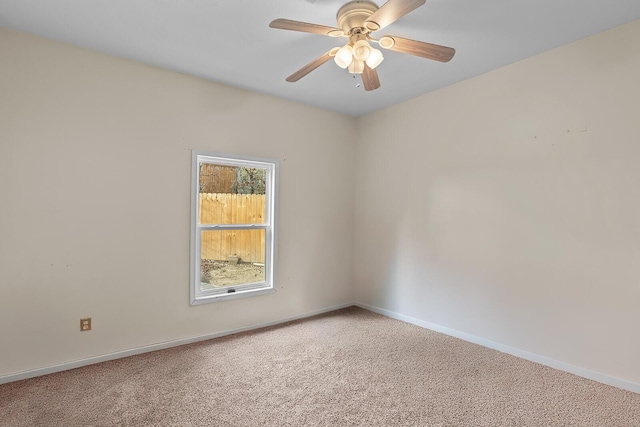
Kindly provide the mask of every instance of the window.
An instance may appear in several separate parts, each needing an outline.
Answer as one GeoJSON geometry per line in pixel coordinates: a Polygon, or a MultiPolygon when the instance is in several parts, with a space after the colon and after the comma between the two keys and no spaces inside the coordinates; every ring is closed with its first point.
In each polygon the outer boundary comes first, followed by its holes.
{"type": "Polygon", "coordinates": [[[192,156],[192,203],[191,236],[191,289],[190,296],[192,305],[270,292],[274,292],[275,220],[275,208],[278,160],[224,155],[193,151],[192,156]]]}

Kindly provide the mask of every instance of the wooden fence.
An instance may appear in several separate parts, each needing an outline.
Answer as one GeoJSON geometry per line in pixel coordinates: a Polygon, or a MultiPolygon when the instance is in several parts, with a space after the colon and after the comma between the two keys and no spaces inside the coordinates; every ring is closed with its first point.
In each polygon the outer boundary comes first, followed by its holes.
{"type": "MultiPolygon", "coordinates": [[[[265,195],[250,194],[200,193],[200,205],[199,218],[200,224],[240,224],[263,223],[266,210],[265,195]]],[[[231,256],[238,256],[245,262],[256,262],[265,263],[265,230],[261,229],[248,230],[208,231],[202,232],[202,238],[201,259],[226,260],[231,256]]]]}

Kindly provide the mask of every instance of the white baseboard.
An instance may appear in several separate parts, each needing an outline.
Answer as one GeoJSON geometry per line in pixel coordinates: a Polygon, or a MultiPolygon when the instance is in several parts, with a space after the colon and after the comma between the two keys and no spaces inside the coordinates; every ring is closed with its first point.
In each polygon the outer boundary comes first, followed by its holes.
{"type": "Polygon", "coordinates": [[[88,358],[73,361],[51,366],[9,374],[4,376],[0,376],[0,384],[12,382],[49,374],[107,361],[159,350],[170,348],[229,335],[276,325],[325,313],[352,306],[352,303],[347,303],[318,310],[274,321],[224,331],[216,333],[183,339],[174,340],[131,349],[88,358]]]}
{"type": "Polygon", "coordinates": [[[384,309],[372,306],[362,303],[354,303],[358,307],[392,318],[412,324],[457,338],[527,360],[605,384],[640,394],[640,384],[621,379],[556,360],[512,347],[463,332],[384,309]]]}
{"type": "Polygon", "coordinates": [[[392,318],[409,323],[508,354],[595,381],[640,394],[640,384],[621,379],[522,350],[460,331],[377,307],[362,303],[347,303],[318,310],[278,320],[190,338],[169,341],[69,362],[61,364],[0,376],[0,384],[12,382],[76,368],[111,360],[188,344],[280,324],[329,312],[355,305],[361,308],[392,318]]]}

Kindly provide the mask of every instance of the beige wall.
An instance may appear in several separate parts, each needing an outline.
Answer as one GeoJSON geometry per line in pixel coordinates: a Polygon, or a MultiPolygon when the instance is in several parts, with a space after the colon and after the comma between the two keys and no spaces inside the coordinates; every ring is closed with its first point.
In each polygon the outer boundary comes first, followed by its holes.
{"type": "Polygon", "coordinates": [[[355,122],[352,118],[162,70],[0,28],[0,376],[163,342],[189,338],[291,317],[352,302],[352,166],[354,159],[355,122]],[[192,148],[280,159],[278,293],[194,307],[189,306],[189,269],[190,169],[192,148]],[[93,332],[79,333],[79,318],[92,316],[93,332]]]}
{"type": "Polygon", "coordinates": [[[636,383],[640,383],[640,149],[640,20],[361,118],[357,152],[355,277],[357,301],[636,383]]]}

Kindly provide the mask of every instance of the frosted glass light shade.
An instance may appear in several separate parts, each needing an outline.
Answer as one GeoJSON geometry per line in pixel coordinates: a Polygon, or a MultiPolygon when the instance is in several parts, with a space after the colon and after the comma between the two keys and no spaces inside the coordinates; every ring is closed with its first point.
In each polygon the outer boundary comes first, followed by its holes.
{"type": "Polygon", "coordinates": [[[364,70],[365,61],[354,60],[349,66],[349,73],[356,74],[362,74],[364,70]]]}
{"type": "Polygon", "coordinates": [[[355,60],[361,61],[365,61],[369,56],[372,48],[366,40],[359,40],[354,44],[353,49],[353,56],[355,60]]]}
{"type": "Polygon", "coordinates": [[[353,59],[352,49],[349,45],[345,45],[336,52],[334,59],[335,63],[341,68],[346,68],[352,63],[353,59]]]}
{"type": "Polygon", "coordinates": [[[377,49],[373,48],[371,48],[370,54],[368,58],[366,59],[366,63],[369,68],[374,69],[382,62],[384,58],[381,51],[377,49]]]}

